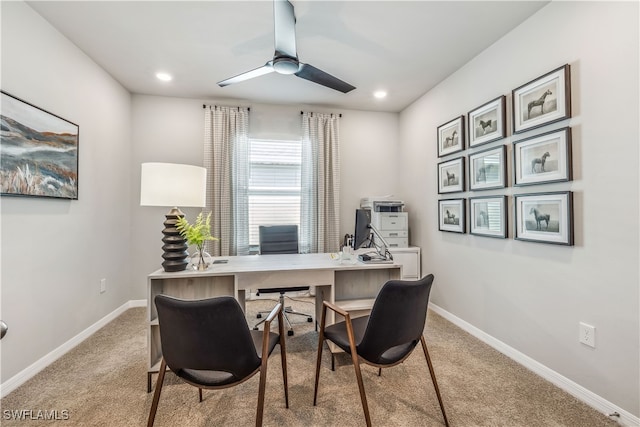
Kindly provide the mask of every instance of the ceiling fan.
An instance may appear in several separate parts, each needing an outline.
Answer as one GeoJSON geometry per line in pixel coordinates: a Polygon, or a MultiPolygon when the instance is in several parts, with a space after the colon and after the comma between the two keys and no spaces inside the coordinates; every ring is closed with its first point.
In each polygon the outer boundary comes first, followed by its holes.
{"type": "Polygon", "coordinates": [[[297,54],[295,34],[295,18],[293,5],[287,0],[274,0],[275,42],[275,50],[274,57],[263,66],[227,79],[219,82],[218,86],[222,87],[270,73],[275,71],[281,74],[293,74],[299,77],[344,93],[351,92],[355,87],[311,65],[299,62],[297,54]]]}

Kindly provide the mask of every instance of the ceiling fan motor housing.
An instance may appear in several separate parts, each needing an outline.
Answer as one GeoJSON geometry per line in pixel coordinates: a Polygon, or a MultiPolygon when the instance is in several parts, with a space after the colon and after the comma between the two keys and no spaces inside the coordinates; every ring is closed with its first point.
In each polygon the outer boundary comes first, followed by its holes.
{"type": "Polygon", "coordinates": [[[277,72],[281,74],[293,74],[299,71],[299,62],[295,58],[285,57],[278,57],[273,60],[273,69],[277,72]]]}

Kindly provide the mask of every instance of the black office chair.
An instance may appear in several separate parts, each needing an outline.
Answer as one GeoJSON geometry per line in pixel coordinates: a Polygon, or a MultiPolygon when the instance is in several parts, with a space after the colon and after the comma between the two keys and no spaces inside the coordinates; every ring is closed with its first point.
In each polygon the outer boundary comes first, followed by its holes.
{"type": "Polygon", "coordinates": [[[285,405],[288,409],[288,390],[285,341],[283,331],[282,307],[279,303],[266,318],[264,332],[249,331],[243,310],[233,297],[219,297],[202,300],[182,300],[163,295],[157,295],[155,299],[158,315],[163,356],[148,420],[148,427],[153,426],[167,366],[181,379],[199,389],[199,397],[202,402],[202,389],[222,389],[240,384],[260,371],[260,377],[256,418],[256,426],[262,425],[267,367],[267,360],[277,344],[280,344],[281,359],[285,398],[285,405]],[[278,315],[279,333],[270,332],[271,322],[278,315]]]}
{"type": "Polygon", "coordinates": [[[372,426],[360,367],[360,362],[379,368],[378,374],[380,375],[381,369],[394,366],[403,362],[412,352],[419,342],[421,343],[446,426],[449,425],[431,361],[428,352],[423,332],[425,326],[429,296],[434,277],[431,273],[420,280],[414,281],[390,280],[383,287],[376,298],[370,315],[353,319],[348,312],[328,302],[323,303],[317,358],[314,397],[314,406],[316,406],[323,344],[327,338],[352,357],[367,426],[372,426]],[[327,308],[343,316],[346,320],[329,326],[325,325],[327,308]]]}
{"type": "MultiPolygon", "coordinates": [[[[260,255],[283,254],[295,254],[299,253],[298,238],[298,225],[273,225],[269,226],[259,226],[260,255]]],[[[310,315],[305,313],[294,311],[291,306],[286,306],[284,298],[285,292],[306,291],[310,290],[309,286],[299,286],[297,287],[267,288],[261,288],[257,290],[257,294],[266,293],[280,293],[279,302],[284,308],[284,318],[288,326],[288,335],[293,336],[294,332],[290,321],[287,315],[298,315],[306,317],[308,322],[312,322],[314,318],[310,315]]],[[[264,322],[264,320],[257,323],[254,327],[256,331],[259,325],[264,322]]],[[[261,318],[263,313],[268,312],[259,312],[256,317],[261,318]]]]}

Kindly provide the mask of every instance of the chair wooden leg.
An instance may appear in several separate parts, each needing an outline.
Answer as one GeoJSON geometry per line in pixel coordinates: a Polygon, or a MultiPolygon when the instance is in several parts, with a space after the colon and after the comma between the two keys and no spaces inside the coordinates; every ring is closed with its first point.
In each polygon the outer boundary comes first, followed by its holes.
{"type": "MultiPolygon", "coordinates": [[[[313,405],[316,406],[317,401],[317,397],[319,382],[319,378],[324,339],[324,332],[326,317],[326,307],[323,306],[321,318],[321,324],[319,334],[317,356],[316,371],[314,392],[314,396],[313,405]]],[[[332,371],[333,369],[333,355],[332,357],[332,371]]]]}
{"type": "Polygon", "coordinates": [[[356,353],[352,351],[352,358],[354,366],[360,394],[360,396],[364,412],[367,427],[371,427],[371,421],[365,391],[362,377],[361,370],[358,357],[356,353]]]}
{"type": "Polygon", "coordinates": [[[381,376],[382,369],[380,367],[378,371],[378,376],[381,376]]]}
{"type": "Polygon", "coordinates": [[[199,402],[202,402],[203,400],[202,388],[197,389],[199,390],[199,402]]]}
{"type": "Polygon", "coordinates": [[[266,360],[263,360],[260,372],[259,390],[258,397],[258,402],[256,416],[256,427],[261,427],[263,422],[263,415],[265,394],[265,390],[267,369],[267,365],[266,360]]]}
{"type": "Polygon", "coordinates": [[[424,336],[421,336],[421,342],[428,366],[432,380],[443,416],[445,422],[445,426],[449,427],[449,425],[445,410],[439,389],[436,378],[434,369],[428,352],[426,342],[424,336]]]}
{"type": "Polygon", "coordinates": [[[345,318],[352,359],[358,384],[359,390],[367,427],[371,427],[371,421],[364,387],[361,370],[358,357],[353,328],[350,316],[347,314],[345,318]]]}
{"type": "Polygon", "coordinates": [[[157,380],[153,398],[148,420],[147,427],[151,427],[153,426],[161,392],[166,371],[166,363],[163,358],[162,360],[157,380]]]}

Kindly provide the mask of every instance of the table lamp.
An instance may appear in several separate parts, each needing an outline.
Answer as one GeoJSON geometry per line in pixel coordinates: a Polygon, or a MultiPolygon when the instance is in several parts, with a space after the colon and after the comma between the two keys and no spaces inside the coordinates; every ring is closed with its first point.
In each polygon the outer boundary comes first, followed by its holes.
{"type": "Polygon", "coordinates": [[[177,218],[184,217],[184,213],[177,207],[204,207],[206,200],[206,168],[189,165],[166,163],[141,163],[141,183],[140,206],[166,206],[173,207],[165,216],[163,235],[163,260],[162,265],[165,271],[172,272],[185,270],[188,264],[188,245],[176,227],[177,218]]]}

